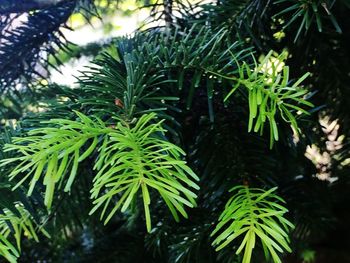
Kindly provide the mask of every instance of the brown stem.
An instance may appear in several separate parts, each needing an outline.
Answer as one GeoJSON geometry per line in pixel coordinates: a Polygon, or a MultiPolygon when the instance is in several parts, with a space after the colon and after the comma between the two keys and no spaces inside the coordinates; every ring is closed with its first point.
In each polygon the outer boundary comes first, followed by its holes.
{"type": "Polygon", "coordinates": [[[163,4],[164,6],[164,11],[166,27],[169,28],[171,27],[172,23],[172,7],[173,1],[171,0],[164,0],[163,4]]]}

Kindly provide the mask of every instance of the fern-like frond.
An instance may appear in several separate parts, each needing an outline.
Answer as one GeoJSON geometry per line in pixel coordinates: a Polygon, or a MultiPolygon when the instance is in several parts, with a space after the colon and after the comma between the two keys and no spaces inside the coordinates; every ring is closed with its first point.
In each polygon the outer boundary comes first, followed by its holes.
{"type": "Polygon", "coordinates": [[[155,189],[162,197],[176,220],[180,219],[177,212],[187,217],[184,206],[192,207],[196,205],[196,194],[187,188],[199,189],[198,185],[193,181],[199,179],[182,158],[185,154],[182,149],[164,139],[164,130],[161,125],[163,121],[155,123],[156,113],[142,115],[137,121],[129,122],[119,118],[115,118],[116,123],[115,127],[106,125],[102,120],[96,117],[92,119],[81,113],[76,112],[80,121],[60,119],[54,119],[44,122],[48,127],[34,129],[28,132],[28,136],[14,138],[12,144],[5,145],[5,151],[15,151],[20,155],[17,157],[7,158],[1,161],[1,166],[6,166],[16,162],[16,166],[9,173],[10,180],[22,176],[14,188],[18,187],[30,178],[28,195],[31,195],[38,181],[42,181],[46,187],[44,204],[49,208],[52,204],[55,188],[64,185],[64,191],[70,191],[72,185],[78,172],[79,163],[88,157],[99,147],[99,151],[94,168],[97,172],[93,182],[92,196],[95,206],[91,213],[102,205],[104,206],[101,216],[101,220],[112,200],[120,194],[122,195],[105,220],[107,223],[120,206],[122,211],[126,210],[141,188],[148,232],[151,228],[149,205],[151,201],[150,196],[150,189],[155,189]],[[90,145],[84,148],[86,144],[90,145]]]}
{"type": "Polygon", "coordinates": [[[217,236],[212,244],[215,246],[217,251],[222,249],[235,240],[243,235],[244,236],[235,254],[240,254],[244,249],[243,263],[249,263],[251,260],[252,253],[256,243],[256,238],[260,239],[266,258],[272,257],[274,262],[281,262],[277,252],[281,252],[286,251],[291,252],[289,242],[288,231],[295,226],[283,216],[288,210],[278,203],[285,202],[273,192],[278,188],[273,188],[267,191],[261,189],[251,188],[244,186],[236,186],[230,190],[237,193],[229,199],[216,227],[212,234],[217,236]]]}
{"type": "Polygon", "coordinates": [[[37,182],[43,177],[42,181],[46,188],[44,204],[50,209],[52,202],[56,184],[60,186],[65,182],[64,190],[69,191],[76,176],[79,164],[93,152],[99,140],[101,134],[107,133],[112,129],[105,126],[104,122],[97,118],[93,120],[81,113],[76,112],[81,121],[77,121],[62,119],[54,119],[44,122],[48,126],[31,130],[26,137],[17,137],[12,140],[13,144],[5,144],[5,151],[15,151],[18,153],[17,157],[8,158],[1,161],[1,166],[8,165],[14,163],[18,164],[10,171],[9,175],[10,181],[19,176],[21,177],[14,189],[20,186],[25,181],[30,179],[28,195],[31,195],[37,182]],[[82,151],[84,145],[90,142],[90,146],[84,151],[82,151]],[[69,175],[67,179],[65,177],[70,167],[69,175]]]}
{"type": "Polygon", "coordinates": [[[21,248],[21,239],[25,236],[38,242],[39,241],[37,233],[40,232],[49,237],[49,235],[42,227],[38,226],[32,218],[30,212],[28,212],[21,203],[16,203],[15,205],[17,212],[16,214],[8,209],[3,209],[0,215],[0,254],[10,262],[12,263],[17,262],[17,258],[19,257],[19,252],[21,248]],[[15,245],[11,243],[13,238],[15,241],[15,245]]]}
{"type": "Polygon", "coordinates": [[[162,137],[165,131],[161,125],[163,121],[156,122],[156,113],[150,113],[140,117],[134,125],[120,121],[112,132],[108,133],[109,139],[105,139],[99,150],[99,155],[94,168],[99,171],[94,179],[94,185],[91,191],[91,196],[94,200],[95,206],[91,212],[92,215],[98,208],[103,207],[101,215],[101,219],[105,217],[105,223],[108,222],[118,209],[125,211],[130,207],[131,203],[135,201],[140,191],[143,199],[147,230],[151,231],[151,224],[150,207],[152,190],[157,191],[163,199],[167,205],[175,219],[179,221],[178,212],[187,218],[187,214],[183,206],[194,207],[196,204],[195,200],[196,194],[188,188],[200,189],[194,181],[199,179],[198,178],[182,158],[185,154],[183,150],[177,146],[167,141],[162,137]],[[108,207],[113,208],[107,213],[108,207]],[[113,201],[118,198],[117,203],[113,201]]]}
{"type": "MultiPolygon", "coordinates": [[[[233,57],[239,68],[237,76],[221,76],[235,82],[234,86],[226,95],[225,100],[226,102],[237,89],[242,88],[247,91],[248,95],[249,113],[248,132],[253,131],[263,133],[265,123],[268,122],[270,130],[270,147],[272,147],[273,143],[279,139],[276,118],[278,111],[284,121],[290,124],[294,132],[298,134],[299,130],[297,119],[298,114],[304,114],[309,115],[310,113],[303,108],[308,107],[313,107],[313,104],[307,101],[306,97],[308,90],[300,86],[303,81],[309,76],[309,72],[305,74],[292,84],[289,79],[289,67],[284,65],[284,61],[286,58],[286,53],[282,53],[276,58],[272,57],[273,52],[271,50],[265,57],[262,62],[258,63],[254,60],[254,68],[244,61],[240,63],[233,57]]],[[[218,74],[213,72],[214,76],[218,74]]]]}

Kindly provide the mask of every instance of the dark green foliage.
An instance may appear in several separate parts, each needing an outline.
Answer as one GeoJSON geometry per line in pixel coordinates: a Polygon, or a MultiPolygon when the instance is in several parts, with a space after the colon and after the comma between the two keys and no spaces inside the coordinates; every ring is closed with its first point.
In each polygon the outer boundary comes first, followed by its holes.
{"type": "Polygon", "coordinates": [[[67,54],[71,51],[69,42],[65,38],[61,28],[70,29],[66,23],[68,19],[74,12],[81,12],[87,20],[92,16],[98,16],[94,1],[90,0],[39,1],[11,1],[5,0],[0,3],[0,34],[1,38],[0,47],[0,90],[3,95],[0,102],[1,107],[0,118],[19,118],[25,111],[26,106],[31,103],[35,103],[35,97],[38,84],[37,80],[45,79],[49,77],[49,68],[56,68],[63,63],[57,53],[60,51],[67,54]]]}
{"type": "Polygon", "coordinates": [[[75,1],[69,1],[64,4],[59,5],[35,12],[29,15],[27,21],[14,28],[10,27],[12,22],[16,17],[4,22],[1,50],[0,61],[0,68],[1,72],[0,81],[0,86],[2,93],[12,87],[14,82],[20,78],[24,78],[31,79],[33,75],[41,76],[46,74],[42,69],[38,70],[37,62],[44,51],[54,54],[56,48],[65,47],[61,40],[62,37],[59,32],[60,27],[68,18],[72,13],[75,7],[75,1]],[[22,48],[23,44],[25,44],[25,48],[22,48]],[[46,49],[42,50],[43,45],[46,49]]]}

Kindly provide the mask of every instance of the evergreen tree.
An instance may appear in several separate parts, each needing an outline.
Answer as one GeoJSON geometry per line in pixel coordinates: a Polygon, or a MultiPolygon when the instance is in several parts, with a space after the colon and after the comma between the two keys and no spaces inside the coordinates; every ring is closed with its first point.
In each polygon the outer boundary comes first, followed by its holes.
{"type": "Polygon", "coordinates": [[[0,84],[1,96],[0,179],[0,255],[8,261],[97,262],[286,262],[290,260],[308,262],[323,256],[322,241],[328,249],[336,247],[335,261],[344,262],[350,260],[345,251],[349,248],[346,204],[349,200],[349,112],[347,108],[350,78],[350,28],[350,3],[346,0],[323,1],[317,0],[219,0],[212,2],[162,1],[142,2],[151,9],[150,18],[158,25],[147,29],[141,28],[130,36],[114,38],[103,43],[73,48],[61,31],[72,14],[79,12],[88,20],[95,15],[101,17],[115,8],[115,1],[70,0],[44,1],[33,0],[24,2],[4,0],[0,5],[0,84]],[[49,70],[63,65],[62,54],[69,58],[89,54],[95,56],[90,65],[78,78],[79,85],[76,89],[50,82],[49,70]],[[28,18],[17,26],[16,21],[24,14],[28,18]],[[343,238],[332,239],[339,232],[343,238]]]}

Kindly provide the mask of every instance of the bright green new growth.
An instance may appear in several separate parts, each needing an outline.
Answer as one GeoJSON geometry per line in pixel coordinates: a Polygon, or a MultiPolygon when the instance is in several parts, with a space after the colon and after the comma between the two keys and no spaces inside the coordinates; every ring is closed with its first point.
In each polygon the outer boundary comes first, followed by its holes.
{"type": "Polygon", "coordinates": [[[94,149],[99,149],[94,168],[98,172],[93,181],[93,189],[91,189],[91,197],[95,206],[90,214],[103,205],[101,220],[104,216],[109,205],[113,207],[105,220],[106,224],[119,208],[124,212],[137,197],[137,192],[141,189],[144,205],[147,230],[151,231],[150,198],[150,189],[156,189],[166,203],[175,219],[179,220],[178,212],[187,218],[184,206],[192,207],[196,205],[195,199],[197,195],[187,188],[200,189],[194,180],[200,180],[182,159],[185,154],[181,148],[161,138],[166,130],[161,127],[163,121],[156,122],[156,113],[143,114],[134,124],[116,118],[117,124],[115,128],[109,127],[100,119],[96,117],[92,119],[76,111],[79,121],[60,119],[54,119],[44,123],[54,127],[40,128],[30,131],[27,137],[13,139],[14,144],[6,144],[5,151],[15,150],[21,156],[2,160],[1,165],[8,165],[14,162],[20,162],[11,172],[9,176],[11,180],[18,176],[23,176],[14,188],[23,184],[23,182],[30,178],[28,195],[31,194],[37,182],[41,179],[46,187],[45,196],[45,205],[50,208],[54,197],[54,193],[57,183],[59,188],[65,183],[64,190],[69,192],[77,174],[79,163],[94,153],[94,149]],[[86,144],[90,145],[86,149],[82,150],[86,144]],[[112,202],[118,199],[117,203],[112,202]]]}
{"type": "Polygon", "coordinates": [[[40,232],[49,237],[49,235],[43,228],[39,228],[33,221],[29,211],[28,212],[19,202],[16,206],[18,215],[14,213],[8,209],[3,209],[0,215],[0,254],[10,262],[12,263],[17,262],[17,258],[19,257],[19,252],[21,248],[21,240],[24,234],[28,238],[32,238],[38,242],[37,232],[40,232]],[[9,240],[9,236],[13,236],[16,242],[16,245],[11,244],[9,240]]]}
{"type": "Polygon", "coordinates": [[[96,200],[92,203],[96,204],[91,213],[95,212],[98,208],[103,206],[103,210],[101,214],[101,219],[106,215],[105,223],[107,223],[119,208],[123,212],[135,201],[139,191],[141,191],[144,206],[147,230],[151,232],[151,219],[149,206],[151,202],[151,189],[156,190],[164,200],[177,222],[179,219],[177,211],[187,219],[187,214],[183,206],[194,207],[196,204],[195,199],[197,195],[187,188],[199,189],[198,185],[192,180],[200,180],[181,158],[185,155],[182,149],[171,143],[165,140],[160,138],[166,130],[161,127],[163,120],[155,123],[156,113],[141,116],[135,125],[131,127],[128,123],[120,122],[112,132],[108,134],[99,150],[99,156],[93,168],[99,171],[94,179],[94,185],[90,196],[96,200]],[[112,202],[116,196],[120,197],[116,204],[112,202]],[[112,209],[107,215],[106,212],[110,205],[112,209]]]}
{"type": "Polygon", "coordinates": [[[79,163],[89,156],[97,146],[98,136],[112,130],[106,126],[99,118],[91,119],[80,113],[76,112],[81,121],[75,121],[63,119],[54,119],[44,122],[48,127],[35,129],[28,132],[28,136],[13,138],[13,144],[9,144],[5,145],[5,151],[15,151],[21,156],[2,160],[1,166],[7,165],[14,162],[20,162],[11,172],[9,175],[11,181],[18,176],[23,177],[14,188],[15,189],[28,179],[30,179],[28,195],[31,195],[37,182],[43,177],[43,183],[46,187],[44,204],[50,209],[52,203],[56,186],[59,182],[59,187],[65,182],[64,191],[70,191],[73,182],[77,174],[79,163]],[[81,150],[84,145],[90,141],[90,145],[83,153],[81,150]],[[67,180],[64,179],[67,173],[69,173],[67,180]]]}
{"type": "Polygon", "coordinates": [[[239,77],[227,77],[237,82],[225,98],[225,102],[239,87],[244,87],[248,93],[249,113],[248,132],[253,131],[263,133],[265,123],[268,122],[270,131],[270,147],[273,146],[274,141],[278,141],[279,137],[276,119],[277,112],[279,112],[284,121],[290,124],[296,134],[299,132],[297,121],[295,115],[301,113],[309,115],[309,112],[302,107],[313,107],[312,103],[308,102],[305,98],[309,90],[300,87],[300,85],[309,75],[309,73],[304,74],[303,76],[291,85],[289,78],[289,66],[284,66],[283,61],[286,57],[284,52],[276,58],[272,57],[273,52],[271,50],[259,64],[255,61],[253,70],[246,62],[240,63],[236,60],[238,68],[239,77]]]}
{"type": "Polygon", "coordinates": [[[230,198],[226,205],[225,209],[219,218],[219,222],[212,234],[212,236],[219,234],[212,243],[216,248],[217,252],[244,234],[244,236],[236,252],[237,255],[241,253],[244,248],[243,263],[249,263],[251,260],[252,252],[256,244],[256,238],[260,239],[265,255],[267,259],[271,257],[275,263],[280,263],[281,261],[277,253],[285,250],[290,252],[288,233],[294,227],[287,219],[283,217],[288,210],[277,202],[284,203],[283,199],[273,193],[277,188],[273,188],[267,191],[261,189],[251,188],[244,186],[236,186],[229,191],[238,192],[230,198]]]}

